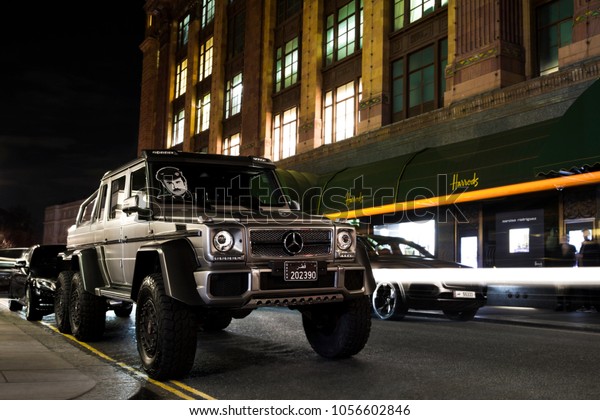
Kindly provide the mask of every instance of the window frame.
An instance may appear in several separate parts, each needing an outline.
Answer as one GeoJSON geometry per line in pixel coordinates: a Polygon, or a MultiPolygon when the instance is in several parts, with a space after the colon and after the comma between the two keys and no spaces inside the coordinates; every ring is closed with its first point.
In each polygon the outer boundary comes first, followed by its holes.
{"type": "MultiPolygon", "coordinates": [[[[446,83],[445,76],[445,70],[448,60],[448,53],[447,36],[435,39],[430,43],[419,48],[408,51],[390,62],[390,79],[391,83],[390,87],[391,93],[390,119],[391,123],[399,121],[444,107],[444,96],[446,83]],[[417,105],[411,106],[411,92],[416,90],[411,88],[411,75],[423,70],[431,65],[425,66],[421,65],[411,71],[411,59],[416,59],[418,54],[430,48],[433,48],[433,74],[432,78],[433,82],[433,91],[432,95],[433,99],[428,101],[420,101],[417,105]],[[399,111],[396,104],[401,104],[401,108],[399,111]]],[[[423,84],[419,92],[423,93],[423,84]]]]}
{"type": "Polygon", "coordinates": [[[225,119],[230,118],[240,113],[242,108],[243,92],[243,73],[240,71],[234,75],[231,79],[227,80],[226,84],[225,95],[225,119]],[[235,80],[239,77],[239,81],[235,80]],[[239,88],[239,94],[237,93],[239,88]]]}
{"type": "Polygon", "coordinates": [[[362,51],[363,30],[364,18],[364,9],[363,0],[351,0],[338,7],[336,2],[336,7],[334,11],[325,11],[324,16],[323,57],[323,66],[328,67],[357,54],[362,51]],[[353,27],[348,31],[344,31],[351,18],[353,21],[353,27]],[[354,11],[348,14],[345,10],[352,3],[354,7],[354,11]],[[339,55],[342,48],[345,50],[344,56],[339,55]],[[342,39],[347,39],[341,48],[340,45],[342,39]],[[352,43],[351,51],[347,50],[352,43]],[[352,31],[353,35],[347,36],[352,31]]]}
{"type": "Polygon", "coordinates": [[[295,155],[297,150],[298,136],[299,108],[297,105],[280,112],[273,114],[273,145],[272,149],[273,160],[276,161],[290,157],[295,155]],[[293,119],[288,119],[286,122],[286,116],[289,117],[292,110],[294,114],[293,119]],[[286,135],[286,133],[291,133],[293,129],[293,136],[286,135]]]}
{"type": "Polygon", "coordinates": [[[359,105],[362,98],[362,76],[345,83],[343,83],[331,89],[324,92],[323,99],[323,144],[333,144],[351,138],[356,135],[358,126],[360,119],[359,105]],[[348,125],[349,115],[352,115],[351,133],[349,135],[347,129],[348,125]],[[350,85],[352,85],[352,95],[348,96],[343,95],[350,85]],[[348,103],[353,107],[351,112],[341,112],[348,109],[348,103]],[[337,127],[341,125],[345,128],[342,130],[337,127]],[[341,118],[343,114],[346,118],[341,118]]]}
{"type": "Polygon", "coordinates": [[[391,0],[391,22],[392,32],[404,29],[423,20],[428,17],[435,14],[435,12],[448,6],[448,0],[391,0]],[[420,13],[418,18],[413,19],[413,11],[417,10],[419,7],[420,13]],[[425,9],[425,4],[433,4],[432,8],[425,9]]]}

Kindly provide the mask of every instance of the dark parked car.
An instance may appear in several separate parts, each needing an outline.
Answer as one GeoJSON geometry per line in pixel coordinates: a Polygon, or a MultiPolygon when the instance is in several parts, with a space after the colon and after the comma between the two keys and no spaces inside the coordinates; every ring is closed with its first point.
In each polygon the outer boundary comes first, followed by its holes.
{"type": "Polygon", "coordinates": [[[401,269],[438,269],[442,268],[469,269],[471,268],[454,262],[437,259],[422,246],[402,238],[373,235],[362,235],[358,238],[366,247],[377,286],[372,298],[373,311],[380,319],[402,319],[410,309],[427,310],[442,310],[447,317],[453,320],[470,320],[475,316],[479,308],[486,304],[486,288],[483,283],[476,284],[441,278],[435,270],[427,271],[426,280],[422,280],[422,276],[409,276],[401,269]]]}
{"type": "Polygon", "coordinates": [[[26,318],[31,321],[41,320],[43,316],[52,313],[54,309],[54,301],[55,281],[60,269],[60,260],[58,255],[67,248],[63,245],[35,245],[26,250],[22,256],[13,263],[13,271],[10,277],[9,294],[9,310],[16,311],[26,308],[26,318]]]}
{"type": "Polygon", "coordinates": [[[0,249],[0,296],[4,297],[8,294],[10,281],[10,278],[13,273],[16,260],[22,258],[23,254],[29,249],[27,248],[6,248],[4,249],[0,249]]]}

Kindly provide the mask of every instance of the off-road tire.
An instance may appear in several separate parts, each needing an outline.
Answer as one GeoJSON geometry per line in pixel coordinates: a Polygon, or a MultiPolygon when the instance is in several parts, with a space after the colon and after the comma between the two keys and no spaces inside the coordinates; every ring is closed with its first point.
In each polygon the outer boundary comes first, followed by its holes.
{"type": "Polygon", "coordinates": [[[72,335],[80,341],[92,341],[99,340],[103,335],[105,328],[105,324],[107,303],[105,298],[95,295],[85,291],[83,280],[80,273],[76,272],[72,278],[72,283],[69,306],[69,318],[72,335]]]}
{"type": "Polygon", "coordinates": [[[43,317],[43,315],[39,308],[39,298],[35,292],[32,284],[28,283],[26,287],[26,294],[25,298],[27,303],[26,308],[26,313],[25,313],[27,321],[40,321],[43,317]]]}
{"type": "Polygon", "coordinates": [[[478,311],[478,309],[471,309],[473,310],[456,311],[444,310],[443,312],[448,319],[455,321],[469,321],[473,319],[478,311]]]}
{"type": "Polygon", "coordinates": [[[75,271],[63,271],[58,274],[54,299],[54,307],[55,319],[58,330],[62,333],[70,334],[71,330],[69,318],[69,303],[71,291],[72,279],[75,271]]]}
{"type": "Polygon", "coordinates": [[[363,349],[369,337],[371,325],[371,305],[369,296],[363,297],[340,303],[315,305],[304,310],[302,314],[303,325],[306,336],[313,350],[323,357],[336,359],[349,357],[355,355],[363,349]]]}
{"type": "Polygon", "coordinates": [[[133,304],[131,303],[125,303],[125,302],[121,304],[114,307],[113,310],[116,316],[122,318],[129,318],[133,310],[133,304]]]}
{"type": "Polygon", "coordinates": [[[377,284],[372,297],[372,305],[374,314],[379,318],[383,320],[400,320],[404,318],[408,311],[408,307],[406,302],[406,298],[402,287],[396,283],[382,282],[377,284]]]}
{"type": "Polygon", "coordinates": [[[151,378],[159,380],[183,377],[192,369],[196,351],[197,330],[198,328],[196,316],[189,306],[166,295],[161,274],[155,273],[146,277],[143,281],[138,294],[135,317],[137,346],[144,369],[151,378]]]}

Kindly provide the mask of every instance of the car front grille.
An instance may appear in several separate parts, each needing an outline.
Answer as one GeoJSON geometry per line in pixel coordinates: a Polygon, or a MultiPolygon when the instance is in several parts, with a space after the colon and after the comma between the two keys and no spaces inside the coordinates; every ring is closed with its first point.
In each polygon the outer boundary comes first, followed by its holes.
{"type": "Polygon", "coordinates": [[[283,259],[293,257],[305,257],[322,256],[327,257],[332,254],[332,229],[252,229],[250,232],[250,249],[252,258],[266,258],[283,259]],[[293,232],[296,233],[301,240],[302,244],[301,250],[296,253],[291,253],[286,249],[285,244],[286,236],[293,232]]]}

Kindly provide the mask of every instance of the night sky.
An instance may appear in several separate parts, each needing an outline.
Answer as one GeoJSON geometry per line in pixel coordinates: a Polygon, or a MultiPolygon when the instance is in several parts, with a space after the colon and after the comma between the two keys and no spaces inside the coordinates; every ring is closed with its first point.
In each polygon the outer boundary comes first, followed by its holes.
{"type": "Polygon", "coordinates": [[[4,24],[0,26],[0,40],[2,47],[0,54],[0,209],[23,207],[29,211],[41,233],[45,207],[85,198],[95,190],[103,173],[136,157],[137,145],[142,54],[139,48],[144,36],[144,0],[112,0],[99,2],[71,1],[56,2],[17,2],[2,11],[4,24]]]}

